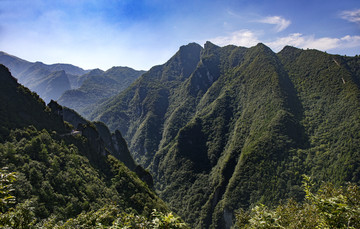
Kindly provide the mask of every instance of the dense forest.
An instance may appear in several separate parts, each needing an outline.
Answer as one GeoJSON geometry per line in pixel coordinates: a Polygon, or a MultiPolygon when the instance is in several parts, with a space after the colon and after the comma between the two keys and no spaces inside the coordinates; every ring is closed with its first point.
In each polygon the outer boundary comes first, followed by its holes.
{"type": "Polygon", "coordinates": [[[360,58],[332,55],[315,50],[303,50],[288,46],[276,54],[262,43],[250,48],[232,46],[219,47],[207,41],[204,48],[194,42],[183,47],[165,64],[153,67],[123,92],[103,103],[91,113],[90,119],[105,122],[111,130],[119,129],[123,134],[136,161],[151,171],[161,198],[176,212],[195,228],[229,228],[235,222],[235,212],[240,209],[247,209],[261,203],[271,207],[285,199],[303,200],[305,194],[302,188],[302,175],[307,174],[315,179],[333,183],[338,186],[348,181],[359,184],[360,180],[360,103],[360,58]]]}
{"type": "MultiPolygon", "coordinates": [[[[165,64],[156,66],[145,72],[123,67],[115,67],[104,72],[98,69],[82,72],[73,79],[65,69],[77,70],[72,66],[57,65],[48,82],[65,76],[77,81],[77,87],[64,93],[58,102],[52,101],[47,106],[38,95],[18,83],[3,65],[0,69],[0,108],[1,208],[1,224],[15,228],[25,224],[31,227],[59,228],[90,227],[129,228],[353,228],[359,227],[360,141],[360,58],[328,54],[317,50],[305,50],[287,46],[277,54],[262,43],[250,48],[232,46],[219,47],[208,41],[203,47],[195,43],[182,46],[165,64]],[[90,122],[77,114],[86,115],[90,122]],[[71,109],[60,105],[69,105],[71,109]]],[[[12,63],[24,74],[35,66],[45,67],[39,63],[30,63],[11,57],[12,63]]]]}
{"type": "MultiPolygon", "coordinates": [[[[0,228],[77,228],[102,227],[125,228],[129,226],[141,228],[141,224],[163,229],[162,225],[167,225],[173,228],[184,228],[188,227],[177,217],[170,213],[164,202],[159,198],[148,184],[143,181],[121,161],[117,159],[118,155],[112,155],[113,150],[98,136],[104,136],[98,133],[104,129],[104,125],[97,123],[80,123],[83,134],[70,134],[74,127],[68,122],[64,122],[64,116],[53,102],[47,106],[39,96],[18,83],[5,66],[0,65],[0,128],[0,171],[1,175],[0,186],[0,228]],[[98,145],[92,136],[96,136],[98,141],[104,143],[98,145]]],[[[126,143],[121,141],[117,142],[117,148],[127,148],[126,143]]],[[[74,121],[74,115],[71,120],[68,115],[67,119],[74,121]]],[[[121,138],[116,133],[115,139],[121,138]]]]}

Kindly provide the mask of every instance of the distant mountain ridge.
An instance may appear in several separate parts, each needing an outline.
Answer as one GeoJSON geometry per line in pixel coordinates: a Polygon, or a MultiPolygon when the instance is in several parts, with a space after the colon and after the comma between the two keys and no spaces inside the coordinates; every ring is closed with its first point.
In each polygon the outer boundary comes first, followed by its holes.
{"type": "Polygon", "coordinates": [[[0,63],[7,66],[20,83],[39,94],[42,99],[48,104],[52,99],[67,107],[77,110],[81,115],[85,116],[89,115],[95,105],[119,93],[126,88],[145,72],[132,69],[128,67],[114,67],[104,71],[98,69],[86,70],[70,64],[55,64],[47,65],[41,62],[37,62],[33,63],[0,51],[0,63]]]}
{"type": "Polygon", "coordinates": [[[106,123],[111,130],[118,129],[122,132],[136,160],[151,170],[155,180],[155,186],[164,200],[194,228],[230,228],[234,220],[234,211],[258,203],[273,204],[285,198],[302,199],[301,175],[305,174],[340,185],[347,181],[360,183],[360,78],[360,58],[331,55],[315,50],[303,50],[287,46],[279,54],[262,44],[249,48],[231,46],[219,47],[207,41],[203,48],[194,42],[181,47],[177,53],[164,64],[152,68],[129,87],[118,95],[106,101],[93,111],[89,118],[106,123]]]}
{"type": "Polygon", "coordinates": [[[97,103],[100,103],[105,100],[119,93],[125,89],[129,86],[141,75],[146,71],[138,71],[128,67],[113,67],[108,70],[104,72],[103,70],[95,69],[80,77],[81,85],[79,88],[65,91],[58,100],[59,103],[67,107],[74,109],[82,115],[86,117],[91,113],[97,103]]]}
{"type": "Polygon", "coordinates": [[[37,92],[47,103],[52,99],[58,99],[64,91],[74,88],[78,88],[81,82],[79,77],[89,72],[89,70],[85,70],[70,64],[55,64],[47,65],[41,62],[30,62],[8,54],[4,52],[0,52],[0,63],[8,67],[13,74],[19,81],[22,84],[37,92]],[[56,80],[50,78],[55,75],[56,80]],[[63,77],[58,77],[59,74],[63,77]]]}

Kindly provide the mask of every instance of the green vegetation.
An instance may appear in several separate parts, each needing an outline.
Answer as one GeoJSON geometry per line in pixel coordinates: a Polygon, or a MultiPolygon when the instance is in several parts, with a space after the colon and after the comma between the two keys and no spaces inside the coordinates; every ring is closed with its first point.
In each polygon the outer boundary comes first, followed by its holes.
{"type": "Polygon", "coordinates": [[[235,219],[234,210],[241,208],[246,209],[260,203],[270,206],[277,205],[281,200],[292,198],[296,201],[302,201],[304,194],[301,188],[301,174],[308,174],[316,179],[342,186],[347,180],[359,185],[360,179],[360,83],[359,57],[346,57],[331,55],[315,50],[304,50],[288,47],[276,54],[263,44],[248,48],[232,46],[220,47],[207,42],[203,48],[195,44],[184,46],[164,65],[153,67],[123,92],[101,104],[91,115],[91,119],[103,121],[111,130],[120,129],[136,161],[152,172],[157,190],[170,207],[194,228],[230,228],[235,219]]]}
{"type": "Polygon", "coordinates": [[[270,228],[292,228],[296,229],[301,228],[345,228],[354,229],[360,227],[360,191],[359,187],[353,184],[347,184],[346,187],[335,188],[334,184],[328,183],[322,184],[318,191],[314,192],[314,185],[309,177],[305,176],[303,185],[306,195],[303,203],[298,203],[291,199],[273,209],[270,209],[264,205],[260,204],[248,211],[240,210],[236,215],[237,222],[236,223],[237,228],[270,228]]]}
{"type": "Polygon", "coordinates": [[[104,157],[89,147],[85,138],[77,137],[60,138],[57,134],[48,132],[44,129],[39,131],[32,127],[22,130],[18,129],[10,132],[8,141],[0,146],[1,167],[7,166],[10,171],[16,171],[17,180],[13,184],[13,194],[17,201],[14,214],[19,214],[23,217],[21,211],[31,211],[32,221],[36,224],[51,218],[54,222],[65,221],[81,213],[96,210],[106,205],[115,205],[118,211],[139,214],[146,216],[150,215],[152,209],[166,210],[165,204],[131,171],[111,155],[104,157]],[[16,209],[19,208],[20,214],[16,209]]]}
{"type": "MultiPolygon", "coordinates": [[[[177,217],[171,214],[164,203],[147,184],[140,180],[138,176],[112,155],[100,138],[95,125],[103,129],[107,127],[100,123],[84,124],[83,135],[69,135],[72,127],[69,123],[64,123],[60,114],[62,110],[56,110],[56,103],[50,110],[38,96],[16,82],[6,67],[0,65],[0,110],[1,114],[0,125],[2,129],[0,143],[0,168],[7,168],[0,171],[0,228],[7,228],[99,228],[129,228],[129,223],[135,228],[149,228],[145,224],[155,228],[186,228],[185,224],[177,217]]],[[[123,141],[119,132],[116,137],[120,139],[119,144],[123,141]]],[[[125,143],[116,147],[127,147],[125,143]]]]}
{"type": "Polygon", "coordinates": [[[16,204],[15,197],[9,194],[12,192],[17,190],[15,189],[11,189],[13,183],[16,182],[16,177],[15,173],[9,173],[5,170],[1,170],[0,173],[1,178],[0,183],[0,198],[1,202],[0,221],[0,227],[5,228],[84,228],[131,228],[146,229],[150,228],[159,229],[166,229],[189,228],[179,217],[175,217],[172,213],[164,214],[153,209],[150,215],[147,217],[133,213],[131,209],[123,210],[113,203],[105,206],[98,210],[94,210],[84,211],[75,218],[71,218],[65,221],[59,221],[55,214],[50,217],[40,220],[36,216],[37,205],[36,207],[31,199],[22,204],[16,204]]]}
{"type": "MultiPolygon", "coordinates": [[[[0,98],[13,98],[0,100],[1,166],[17,174],[17,181],[12,184],[15,191],[4,194],[3,198],[15,196],[17,201],[14,209],[30,209],[28,222],[38,226],[46,223],[66,227],[85,225],[111,227],[123,227],[127,224],[137,227],[156,227],[155,222],[171,222],[178,226],[183,225],[176,216],[154,212],[153,209],[167,213],[167,208],[148,186],[114,157],[129,156],[130,152],[145,170],[133,163],[134,171],[149,178],[148,185],[153,183],[148,171],[153,174],[155,188],[168,206],[194,228],[231,228],[236,221],[249,227],[297,227],[294,223],[300,220],[303,228],[310,227],[329,228],[358,227],[358,194],[360,180],[360,58],[331,55],[315,50],[304,50],[288,47],[276,54],[263,44],[248,48],[232,46],[219,47],[207,41],[204,48],[194,43],[184,46],[165,64],[154,67],[134,81],[129,87],[110,99],[103,99],[116,93],[119,89],[114,89],[117,67],[104,73],[95,70],[83,81],[85,97],[91,98],[89,116],[98,122],[82,125],[83,136],[66,135],[72,126],[64,123],[56,112],[49,109],[38,96],[16,83],[14,79],[5,77],[7,70],[0,69],[0,98]],[[346,189],[338,189],[326,184],[315,195],[308,179],[303,192],[301,174],[308,174],[316,180],[330,182],[336,187],[352,182],[346,189]],[[112,142],[115,137],[123,148],[122,153],[111,155],[119,145],[112,142]],[[107,124],[111,131],[120,130],[124,137],[118,132],[113,135],[101,122],[107,124]],[[237,209],[245,209],[242,213],[236,214],[237,209]],[[125,140],[129,145],[130,151],[126,147],[125,140]],[[93,98],[97,104],[94,110],[93,98]]],[[[74,100],[76,108],[82,109],[80,101],[74,100]]]]}
{"type": "Polygon", "coordinates": [[[16,79],[12,78],[8,70],[4,66],[0,65],[0,139],[0,143],[5,141],[12,129],[25,127],[32,125],[39,129],[47,128],[47,129],[56,131],[61,134],[67,131],[65,126],[60,117],[52,113],[48,107],[46,107],[44,102],[37,94],[33,93],[27,88],[17,83],[16,79]]]}
{"type": "Polygon", "coordinates": [[[166,209],[157,198],[143,182],[120,162],[110,155],[103,158],[84,143],[85,139],[78,139],[70,140],[62,139],[56,140],[57,136],[49,133],[45,130],[39,131],[31,127],[24,130],[12,131],[9,137],[11,140],[0,146],[1,167],[7,166],[9,170],[17,172],[17,181],[14,185],[15,193],[18,202],[22,203],[31,200],[32,205],[35,209],[35,216],[39,218],[47,218],[54,214],[61,220],[76,216],[82,212],[101,207],[105,204],[114,203],[121,209],[125,210],[129,206],[140,214],[149,214],[152,208],[166,209]],[[69,144],[71,140],[73,144],[69,144]]]}

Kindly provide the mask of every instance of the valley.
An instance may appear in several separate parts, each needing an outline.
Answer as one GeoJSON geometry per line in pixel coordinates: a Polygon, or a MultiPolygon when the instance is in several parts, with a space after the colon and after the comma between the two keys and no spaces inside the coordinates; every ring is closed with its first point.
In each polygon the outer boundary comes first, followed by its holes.
{"type": "MultiPolygon", "coordinates": [[[[68,193],[87,193],[96,196],[80,197],[74,194],[64,199],[76,198],[77,207],[62,211],[61,218],[75,217],[83,210],[97,210],[112,198],[108,195],[116,189],[116,204],[134,209],[138,214],[149,215],[152,207],[165,212],[170,210],[177,214],[192,228],[230,228],[235,225],[237,211],[250,209],[259,204],[275,206],[288,198],[300,202],[304,199],[303,175],[311,176],[316,181],[332,182],[337,187],[349,182],[359,185],[360,177],[360,58],[329,54],[313,49],[301,49],[289,46],[276,53],[262,43],[249,48],[231,45],[221,47],[207,41],[204,46],[194,43],[182,46],[165,64],[155,66],[147,71],[139,71],[126,67],[114,67],[106,71],[98,70],[83,70],[71,65],[48,65],[33,71],[28,70],[42,64],[28,62],[2,53],[0,61],[11,70],[18,81],[38,93],[41,97],[19,85],[14,78],[7,78],[2,90],[1,117],[2,165],[19,171],[25,183],[33,186],[34,193],[42,185],[48,185],[47,180],[36,184],[25,168],[28,163],[36,164],[42,173],[36,175],[45,178],[56,175],[44,173],[46,163],[54,164],[54,158],[62,156],[52,152],[54,148],[64,147],[67,155],[79,158],[74,165],[62,167],[72,178],[76,172],[70,170],[86,167],[99,181],[78,179],[79,185],[97,183],[101,185],[89,189],[69,190],[68,193]],[[40,142],[34,149],[47,151],[50,156],[46,160],[30,154],[31,162],[10,157],[8,152],[21,152],[22,148],[34,141],[30,136],[40,142]],[[66,136],[63,140],[58,136],[69,132],[73,129],[83,132],[81,137],[66,136]],[[47,108],[42,100],[42,93],[52,99],[47,108]],[[16,90],[25,91],[26,97],[14,94],[16,90]],[[35,104],[21,108],[28,100],[35,104]],[[125,178],[116,175],[121,170],[125,178]],[[55,116],[57,108],[62,117],[55,116]],[[128,185],[122,194],[122,185],[128,185]],[[37,78],[37,86],[31,83],[37,78]],[[101,193],[102,199],[93,193],[101,193]]],[[[48,214],[39,217],[49,217],[59,202],[47,204],[42,193],[36,203],[47,210],[48,214]]],[[[50,183],[55,193],[62,189],[50,183]]],[[[24,200],[29,197],[24,193],[17,194],[24,200]]]]}

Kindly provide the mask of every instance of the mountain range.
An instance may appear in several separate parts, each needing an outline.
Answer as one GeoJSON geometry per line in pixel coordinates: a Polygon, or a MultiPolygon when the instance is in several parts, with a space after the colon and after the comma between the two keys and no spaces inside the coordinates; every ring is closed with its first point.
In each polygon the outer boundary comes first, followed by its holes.
{"type": "Polygon", "coordinates": [[[80,76],[88,72],[88,71],[78,67],[68,64],[57,64],[47,65],[41,62],[30,62],[11,55],[4,52],[0,52],[0,63],[8,67],[12,73],[14,77],[18,78],[19,83],[23,84],[31,90],[35,91],[48,103],[52,99],[57,99],[61,96],[64,91],[79,87],[81,84],[81,79],[79,79],[80,76]]]}
{"type": "MultiPolygon", "coordinates": [[[[52,101],[49,105],[60,109],[64,120],[81,130],[85,129],[91,133],[85,137],[96,143],[91,148],[106,149],[136,172],[137,163],[141,166],[137,174],[153,187],[168,206],[194,228],[230,228],[234,225],[236,212],[248,209],[260,203],[272,206],[287,199],[302,200],[305,194],[302,188],[302,176],[306,174],[319,181],[327,181],[339,186],[348,181],[360,185],[360,73],[360,57],[333,55],[310,49],[305,50],[287,46],[277,53],[261,43],[251,48],[239,47],[231,45],[222,48],[207,41],[203,47],[195,43],[182,46],[165,64],[152,67],[148,72],[137,71],[124,67],[116,67],[104,72],[97,69],[78,76],[81,87],[64,92],[58,102],[75,110],[94,122],[87,122],[75,112],[52,101]],[[123,146],[126,157],[122,159],[117,149],[121,141],[123,146]],[[122,85],[119,78],[128,79],[127,86],[122,85]],[[153,175],[150,179],[147,170],[153,175]],[[97,142],[99,135],[103,140],[97,142]],[[129,148],[125,149],[126,141],[129,148]]],[[[15,124],[20,127],[30,123],[37,128],[43,128],[48,119],[28,116],[24,109],[7,117],[7,106],[12,106],[12,102],[3,103],[3,111],[6,122],[1,130],[5,139],[15,124]]],[[[100,153],[91,155],[89,160],[95,162],[100,153]]],[[[60,78],[61,72],[57,72],[50,79],[60,78]]],[[[41,98],[32,93],[37,103],[41,103],[41,98]]],[[[49,93],[55,89],[49,86],[49,93]]],[[[33,110],[40,115],[44,113],[33,110]]],[[[63,125],[61,120],[57,125],[63,125]]]]}
{"type": "Polygon", "coordinates": [[[48,65],[41,62],[30,62],[11,55],[4,52],[0,52],[0,63],[8,67],[14,76],[21,84],[36,92],[47,104],[52,100],[57,100],[62,104],[70,108],[76,108],[81,115],[86,115],[93,105],[102,100],[115,95],[127,87],[145,71],[139,71],[126,67],[114,67],[104,72],[100,69],[86,70],[70,64],[54,64],[48,65]]]}
{"type": "Polygon", "coordinates": [[[256,203],[275,204],[284,199],[291,198],[299,200],[305,195],[301,189],[301,175],[307,174],[321,180],[340,185],[347,181],[359,183],[360,173],[360,78],[360,58],[332,55],[315,50],[303,50],[288,46],[276,54],[262,43],[250,48],[231,46],[220,47],[208,42],[202,47],[194,42],[184,46],[165,64],[153,67],[128,88],[116,96],[102,103],[89,117],[106,123],[111,130],[119,129],[129,145],[130,150],[136,161],[151,171],[161,198],[176,212],[195,228],[230,228],[233,223],[235,211],[248,208],[256,203]]]}
{"type": "Polygon", "coordinates": [[[93,123],[86,120],[72,110],[61,106],[52,100],[47,107],[43,100],[35,93],[18,83],[5,66],[0,65],[0,155],[1,191],[0,228],[52,228],[56,227],[69,228],[94,228],[100,225],[106,226],[119,225],[123,220],[126,225],[129,217],[151,217],[152,208],[166,213],[168,209],[163,201],[152,191],[152,178],[150,174],[135,163],[120,132],[110,133],[107,127],[102,123],[93,123]],[[74,125],[78,125],[75,132],[74,125]]]}
{"type": "Polygon", "coordinates": [[[114,67],[104,72],[98,69],[93,70],[86,74],[82,76],[83,82],[79,88],[65,91],[58,100],[59,103],[67,107],[74,109],[82,115],[82,116],[87,117],[91,112],[96,104],[116,95],[126,88],[132,83],[141,75],[146,71],[138,71],[131,68],[125,67],[114,67]]]}

